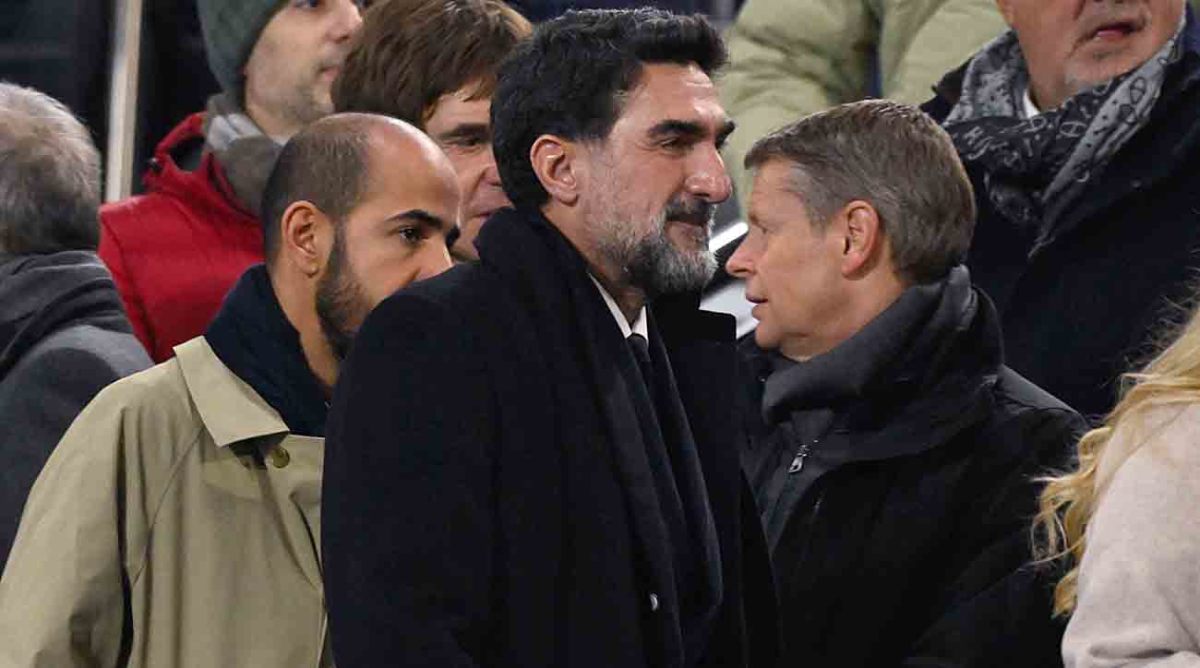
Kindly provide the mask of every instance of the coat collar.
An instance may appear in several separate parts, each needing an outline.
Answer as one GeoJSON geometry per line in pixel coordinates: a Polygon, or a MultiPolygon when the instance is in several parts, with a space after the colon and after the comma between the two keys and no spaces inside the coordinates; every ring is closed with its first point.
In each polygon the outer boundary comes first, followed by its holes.
{"type": "Polygon", "coordinates": [[[188,389],[206,430],[211,434],[216,445],[221,448],[259,437],[290,433],[287,426],[277,412],[263,399],[223,364],[202,336],[175,347],[175,353],[188,389]]]}

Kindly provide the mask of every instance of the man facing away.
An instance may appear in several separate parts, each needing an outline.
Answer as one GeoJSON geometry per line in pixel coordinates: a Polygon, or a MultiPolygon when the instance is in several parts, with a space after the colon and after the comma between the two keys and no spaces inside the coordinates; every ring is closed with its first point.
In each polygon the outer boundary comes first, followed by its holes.
{"type": "Polygon", "coordinates": [[[996,0],[1010,29],[944,78],[926,109],[951,135],[975,187],[979,222],[968,260],[975,282],[994,299],[1004,328],[1006,356],[1013,368],[1089,417],[1097,420],[1115,405],[1120,375],[1148,360],[1157,348],[1156,334],[1164,322],[1179,319],[1194,298],[1200,243],[1200,189],[1194,187],[1200,152],[1200,26],[1183,0],[996,0]]]}
{"type": "Polygon", "coordinates": [[[262,260],[262,228],[258,221],[263,188],[281,145],[302,127],[332,112],[330,89],[350,47],[350,40],[359,28],[361,0],[198,0],[197,5],[209,64],[223,92],[210,99],[207,110],[187,118],[160,143],[144,180],[148,193],[103,207],[99,254],[113,274],[135,332],[156,363],[169,359],[175,346],[203,333],[220,306],[224,296],[247,267],[262,260]]]}
{"type": "Polygon", "coordinates": [[[1004,366],[998,318],[987,296],[973,288],[963,261],[975,219],[971,188],[948,136],[918,109],[883,100],[844,105],[803,119],[761,139],[745,159],[754,174],[748,236],[727,263],[730,273],[743,278],[759,324],[754,341],[769,352],[753,356],[760,377],[752,390],[764,426],[743,459],[762,514],[778,579],[786,665],[840,666],[1055,666],[1062,627],[1052,621],[1049,584],[1031,564],[1029,521],[1037,508],[1038,476],[1065,461],[1084,424],[1072,410],[1004,366]]]}
{"type": "Polygon", "coordinates": [[[37,91],[0,82],[0,200],[0,569],[6,560],[28,492],[49,455],[75,417],[98,392],[114,380],[149,367],[150,361],[133,335],[111,277],[95,253],[99,235],[97,213],[99,206],[100,158],[86,128],[60,103],[37,91]]]}
{"type": "Polygon", "coordinates": [[[490,108],[500,62],[531,33],[530,23],[501,0],[380,0],[364,14],[364,25],[332,91],[336,110],[375,113],[399,118],[424,130],[444,150],[457,171],[463,199],[460,234],[450,251],[457,262],[479,259],[474,242],[483,223],[500,208],[509,206],[493,156],[490,108]]]}
{"type": "Polygon", "coordinates": [[[254,666],[258,668],[331,665],[318,547],[323,439],[328,397],[350,339],[372,306],[398,288],[450,267],[445,238],[459,206],[454,171],[436,145],[414,128],[393,119],[358,114],[333,116],[308,126],[286,145],[265,190],[263,220],[273,221],[265,234],[267,264],[252,266],[237,283],[204,335],[177,347],[174,359],[109,387],[78,417],[34,485],[0,590],[0,662],[4,666],[254,666]]]}
{"type": "Polygon", "coordinates": [[[732,129],[709,78],[725,59],[720,36],[704,19],[648,10],[577,12],[543,25],[504,64],[491,110],[497,160],[506,191],[516,207],[494,215],[476,240],[481,262],[464,265],[387,299],[364,324],[336,391],[330,416],[322,531],[333,645],[339,661],[351,666],[759,666],[774,665],[773,593],[761,533],[740,472],[733,318],[697,311],[697,293],[716,269],[707,243],[715,205],[729,196],[730,184],[717,150],[732,129]]]}

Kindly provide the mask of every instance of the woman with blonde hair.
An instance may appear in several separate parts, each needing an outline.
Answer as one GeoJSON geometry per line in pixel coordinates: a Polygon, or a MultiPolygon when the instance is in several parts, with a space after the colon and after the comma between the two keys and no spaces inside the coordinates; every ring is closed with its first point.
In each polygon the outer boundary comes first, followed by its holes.
{"type": "Polygon", "coordinates": [[[1043,492],[1037,526],[1041,532],[1040,556],[1047,561],[1067,559],[1070,568],[1055,588],[1055,614],[1071,616],[1063,643],[1063,661],[1068,668],[1123,666],[1200,666],[1200,313],[1194,313],[1179,337],[1141,372],[1127,375],[1123,397],[1102,426],[1088,433],[1079,443],[1077,470],[1051,480],[1043,492]]]}

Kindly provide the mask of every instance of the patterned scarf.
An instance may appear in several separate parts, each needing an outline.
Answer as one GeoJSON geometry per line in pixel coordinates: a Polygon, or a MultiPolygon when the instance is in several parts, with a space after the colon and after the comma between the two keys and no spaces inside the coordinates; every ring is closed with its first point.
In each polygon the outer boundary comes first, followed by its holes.
{"type": "Polygon", "coordinates": [[[236,196],[244,208],[257,215],[261,208],[261,200],[266,183],[283,144],[266,135],[228,94],[218,94],[209,99],[205,116],[204,131],[207,149],[213,152],[236,196]]]}
{"type": "Polygon", "coordinates": [[[963,79],[961,96],[943,124],[967,166],[979,166],[984,175],[984,186],[993,205],[1008,218],[1021,225],[1038,229],[1040,244],[1052,237],[1056,225],[1094,174],[1098,174],[1125,143],[1145,125],[1159,97],[1169,67],[1181,59],[1184,19],[1174,35],[1160,50],[1137,69],[1071,97],[1056,109],[1025,119],[1023,97],[1030,83],[1027,67],[1015,33],[1010,30],[987,45],[969,62],[963,79]]]}

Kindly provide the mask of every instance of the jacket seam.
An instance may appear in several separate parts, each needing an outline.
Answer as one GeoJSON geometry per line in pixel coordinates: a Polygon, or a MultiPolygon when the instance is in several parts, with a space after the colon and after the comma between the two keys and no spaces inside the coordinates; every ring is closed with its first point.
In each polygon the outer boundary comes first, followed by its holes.
{"type": "Polygon", "coordinates": [[[147,537],[141,551],[138,568],[130,577],[130,587],[135,586],[139,582],[147,561],[146,554],[150,546],[150,537],[153,533],[157,522],[157,518],[160,512],[168,494],[173,487],[188,454],[198,445],[205,430],[203,426],[199,426],[189,445],[183,449],[178,458],[172,465],[170,474],[158,499],[154,505],[154,509],[147,524],[147,537]]]}

